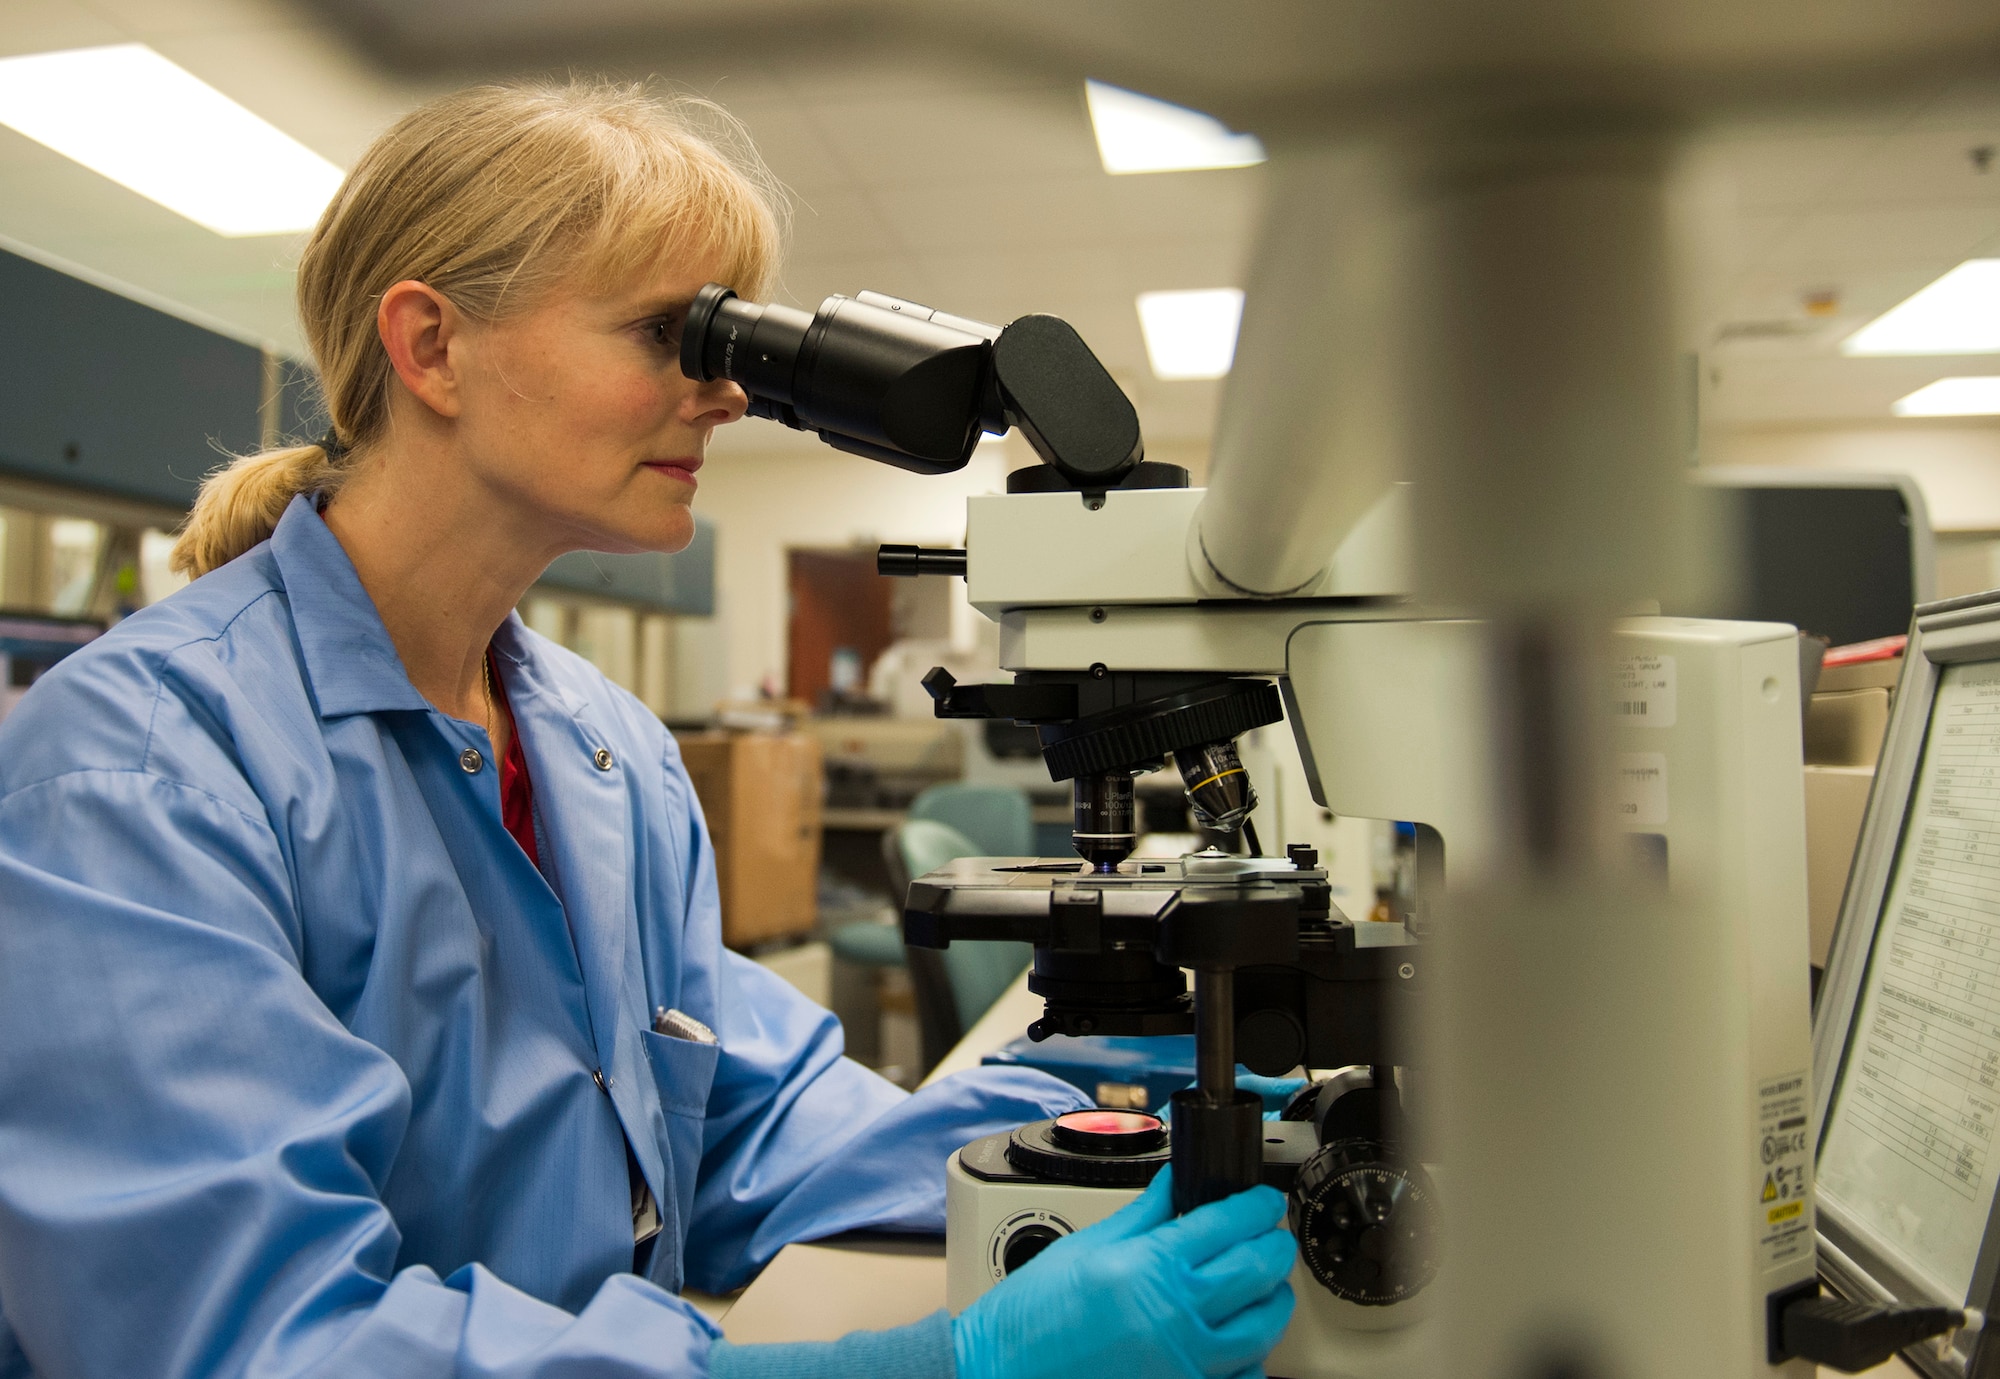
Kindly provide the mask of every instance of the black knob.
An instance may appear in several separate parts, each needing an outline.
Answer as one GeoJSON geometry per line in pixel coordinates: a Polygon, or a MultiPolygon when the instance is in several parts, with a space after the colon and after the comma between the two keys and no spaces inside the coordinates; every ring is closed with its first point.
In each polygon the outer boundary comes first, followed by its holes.
{"type": "Polygon", "coordinates": [[[923,575],[946,575],[964,577],[967,572],[967,551],[959,548],[927,548],[911,545],[885,544],[878,547],[877,558],[878,574],[883,576],[912,577],[923,575]]]}
{"type": "Polygon", "coordinates": [[[1286,855],[1300,870],[1309,870],[1317,868],[1319,860],[1317,850],[1309,845],[1299,844],[1287,844],[1286,855]]]}
{"type": "Polygon", "coordinates": [[[1402,1162],[1392,1148],[1374,1140],[1348,1139],[1325,1145],[1301,1168],[1291,1194],[1290,1213],[1301,1256],[1316,1279],[1339,1298],[1365,1306],[1383,1306],[1409,1299],[1430,1283],[1437,1274],[1435,1188],[1420,1165],[1402,1162]]]}
{"type": "Polygon", "coordinates": [[[1028,1225],[1014,1232],[1008,1240],[1003,1252],[1002,1261],[1004,1273],[1010,1275],[1022,1267],[1054,1242],[1061,1238],[1061,1233],[1046,1225],[1028,1225]]]}

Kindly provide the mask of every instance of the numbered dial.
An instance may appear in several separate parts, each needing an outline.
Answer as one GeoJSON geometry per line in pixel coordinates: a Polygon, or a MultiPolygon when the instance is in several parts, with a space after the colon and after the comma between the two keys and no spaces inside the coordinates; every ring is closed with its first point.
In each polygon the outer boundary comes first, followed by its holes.
{"type": "Polygon", "coordinates": [[[1411,1298],[1436,1278],[1436,1190],[1421,1166],[1402,1162],[1387,1146],[1376,1140],[1348,1139],[1325,1145],[1303,1164],[1291,1192],[1290,1214],[1302,1257],[1316,1279],[1339,1298],[1365,1306],[1385,1306],[1411,1298]]]}
{"type": "Polygon", "coordinates": [[[1022,1268],[1048,1246],[1076,1229],[1070,1222],[1055,1212],[1040,1207],[1014,1213],[996,1228],[988,1244],[987,1263],[990,1276],[997,1282],[1022,1268]]]}

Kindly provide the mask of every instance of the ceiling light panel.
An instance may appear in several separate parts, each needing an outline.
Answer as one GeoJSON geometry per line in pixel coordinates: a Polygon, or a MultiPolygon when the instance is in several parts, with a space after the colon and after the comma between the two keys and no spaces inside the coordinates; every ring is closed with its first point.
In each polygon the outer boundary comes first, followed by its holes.
{"type": "Polygon", "coordinates": [[[1163,380],[1211,379],[1225,376],[1231,367],[1245,294],[1240,289],[1224,288],[1187,291],[1158,291],[1139,294],[1137,304],[1143,336],[1154,375],[1163,380]]]}
{"type": "Polygon", "coordinates": [[[1246,167],[1264,162],[1266,153],[1256,136],[1233,132],[1213,116],[1095,81],[1086,81],[1086,96],[1103,166],[1108,173],[1125,174],[1246,167]]]}
{"type": "Polygon", "coordinates": [[[1854,355],[1948,354],[2000,352],[2000,259],[1975,259],[1964,262],[1849,337],[1841,346],[1844,353],[1854,355]]]}
{"type": "Polygon", "coordinates": [[[337,166],[145,45],[125,44],[0,59],[0,123],[225,237],[292,233],[311,228],[340,185],[344,172],[337,166]]]}
{"type": "Polygon", "coordinates": [[[1960,376],[1940,379],[1898,400],[1891,408],[1896,415],[1913,417],[1936,416],[2000,415],[2000,376],[1960,376]]]}

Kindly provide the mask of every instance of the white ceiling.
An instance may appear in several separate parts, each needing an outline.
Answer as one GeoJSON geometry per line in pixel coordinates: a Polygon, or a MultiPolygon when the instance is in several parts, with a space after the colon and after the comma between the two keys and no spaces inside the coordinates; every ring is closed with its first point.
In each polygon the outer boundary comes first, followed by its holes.
{"type": "MultiPolygon", "coordinates": [[[[997,322],[1036,309],[1071,319],[1136,399],[1150,439],[1200,444],[1213,421],[1217,384],[1156,382],[1147,371],[1133,303],[1139,290],[1241,284],[1264,177],[1254,170],[1110,177],[1098,165],[1079,82],[1071,74],[975,51],[845,48],[838,62],[791,44],[768,49],[732,42],[661,58],[639,43],[608,64],[626,72],[657,72],[719,101],[742,119],[798,203],[785,295],[808,306],[828,292],[875,288],[997,322]]],[[[1741,123],[1699,140],[1689,182],[1703,211],[1705,405],[1715,421],[1747,423],[1880,419],[1893,399],[1947,372],[2000,372],[2000,355],[1950,360],[1846,360],[1834,348],[1845,333],[1967,256],[2000,253],[2000,152],[1982,175],[1968,151],[2000,144],[2000,79],[1959,75],[1903,83],[1842,120],[1741,123]],[[1805,297],[1820,290],[1836,295],[1831,316],[1810,315],[1805,297]]],[[[467,73],[384,63],[382,34],[366,49],[314,10],[275,0],[6,0],[0,7],[0,54],[143,40],[337,162],[348,163],[381,127],[424,96],[467,80],[467,73]]],[[[297,351],[288,266],[297,244],[278,238],[224,240],[0,128],[0,239],[124,284],[245,336],[297,351]]],[[[736,19],[838,7],[765,0],[736,19]]],[[[712,6],[658,3],[650,12],[683,16],[712,6]]],[[[517,23],[526,10],[511,1],[497,12],[517,23]]],[[[460,20],[479,10],[475,0],[455,0],[460,20]]]]}

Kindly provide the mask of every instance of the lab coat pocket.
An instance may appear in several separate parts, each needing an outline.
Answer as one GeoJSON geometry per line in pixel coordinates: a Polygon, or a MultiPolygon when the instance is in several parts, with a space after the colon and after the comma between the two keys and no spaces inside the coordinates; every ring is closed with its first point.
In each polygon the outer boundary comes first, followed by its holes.
{"type": "Polygon", "coordinates": [[[663,1109],[669,1116],[693,1119],[697,1128],[704,1117],[719,1058],[719,1045],[663,1035],[642,1029],[642,1036],[663,1109]]]}

